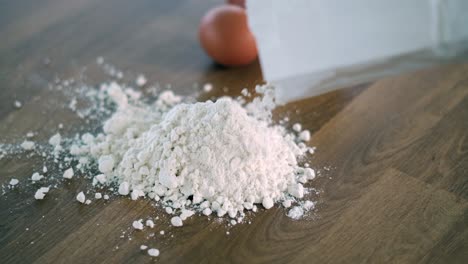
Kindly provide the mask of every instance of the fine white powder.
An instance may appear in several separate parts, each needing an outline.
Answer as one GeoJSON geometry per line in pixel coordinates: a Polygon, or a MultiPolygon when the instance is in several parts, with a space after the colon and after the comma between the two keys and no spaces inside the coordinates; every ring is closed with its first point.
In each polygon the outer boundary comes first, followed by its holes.
{"type": "MultiPolygon", "coordinates": [[[[79,158],[88,157],[97,161],[98,167],[101,174],[94,177],[93,184],[108,184],[117,182],[119,195],[130,195],[132,200],[147,196],[165,205],[167,214],[179,214],[171,219],[172,226],[182,226],[182,221],[194,214],[189,207],[210,216],[214,211],[219,218],[227,214],[232,218],[244,214],[244,210],[256,210],[255,204],[260,204],[266,209],[271,209],[277,202],[303,198],[306,192],[303,183],[313,179],[311,169],[299,167],[298,160],[311,149],[299,141],[310,141],[310,132],[297,125],[293,128],[299,135],[288,133],[283,126],[271,125],[271,111],[275,106],[272,90],[267,87],[257,87],[257,93],[264,95],[244,107],[239,101],[228,98],[221,98],[215,102],[209,101],[201,103],[180,103],[181,98],[168,91],[163,92],[153,105],[131,104],[129,97],[118,84],[112,83],[104,88],[117,105],[117,110],[103,125],[104,134],[82,136],[82,142],[74,145],[69,153],[79,158]]],[[[60,140],[51,138],[52,143],[59,144],[60,140]]]]}
{"type": "MultiPolygon", "coordinates": [[[[303,201],[310,190],[303,185],[317,176],[307,163],[302,167],[303,158],[315,151],[304,143],[311,139],[311,134],[298,123],[293,125],[291,133],[282,125],[277,125],[271,120],[272,110],[276,107],[273,90],[266,86],[256,87],[256,94],[261,95],[247,104],[243,99],[221,98],[213,102],[187,103],[186,98],[176,95],[171,91],[163,91],[153,103],[141,99],[141,93],[113,82],[109,84],[102,84],[98,92],[89,90],[90,95],[98,98],[95,110],[100,118],[111,115],[102,125],[102,132],[78,134],[72,138],[64,138],[55,131],[48,141],[52,156],[42,151],[43,145],[26,140],[19,146],[34,153],[40,150],[43,157],[51,157],[61,170],[65,179],[73,179],[76,171],[79,176],[87,176],[92,180],[94,199],[110,200],[110,196],[96,191],[104,190],[135,199],[151,199],[163,207],[165,212],[170,215],[170,224],[175,227],[182,227],[186,220],[197,213],[209,217],[231,217],[228,221],[232,226],[243,223],[246,211],[256,212],[262,208],[269,209],[280,203],[288,209],[287,216],[297,220],[316,207],[313,201],[303,201]],[[108,108],[110,100],[116,104],[108,108]]],[[[145,221],[141,219],[131,223],[134,229],[154,228],[155,224],[151,218],[145,221]]],[[[83,118],[91,117],[88,113],[79,109],[78,99],[74,98],[73,111],[83,118]]],[[[49,187],[40,187],[35,194],[35,199],[42,200],[49,191],[49,187]]],[[[36,172],[31,176],[32,182],[45,182],[51,179],[36,172]]],[[[84,192],[79,192],[75,199],[82,204],[90,204],[91,200],[86,198],[84,192]]],[[[137,86],[146,86],[147,80],[142,74],[136,79],[137,86]]],[[[159,256],[159,250],[152,248],[147,251],[150,256],[159,256]]],[[[251,93],[245,88],[241,94],[245,97],[250,97],[251,93]]],[[[208,84],[202,87],[205,92],[211,91],[212,85],[208,84]]],[[[18,184],[18,179],[11,179],[10,188],[18,184]]],[[[49,169],[44,165],[41,172],[46,173],[49,169]]],[[[106,65],[101,57],[97,62],[106,65]]]]}

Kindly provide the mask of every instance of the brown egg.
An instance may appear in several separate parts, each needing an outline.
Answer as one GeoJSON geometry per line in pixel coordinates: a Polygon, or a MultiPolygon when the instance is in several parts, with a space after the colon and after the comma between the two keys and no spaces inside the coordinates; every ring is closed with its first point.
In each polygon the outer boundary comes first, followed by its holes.
{"type": "Polygon", "coordinates": [[[240,6],[241,7],[245,8],[245,0],[227,0],[227,3],[240,6]]]}
{"type": "Polygon", "coordinates": [[[208,55],[220,64],[228,66],[235,66],[246,65],[254,61],[257,56],[257,50],[254,36],[248,28],[246,12],[243,8],[233,5],[222,5],[212,9],[202,18],[199,29],[199,39],[202,46],[208,55]]]}

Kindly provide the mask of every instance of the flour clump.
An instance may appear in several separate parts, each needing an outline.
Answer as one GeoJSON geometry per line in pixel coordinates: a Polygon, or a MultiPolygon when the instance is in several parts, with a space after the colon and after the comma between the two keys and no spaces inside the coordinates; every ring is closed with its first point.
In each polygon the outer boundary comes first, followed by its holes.
{"type": "Polygon", "coordinates": [[[300,167],[298,161],[310,149],[300,142],[299,136],[288,132],[283,126],[271,124],[271,111],[275,105],[272,91],[266,87],[258,87],[256,91],[264,96],[244,106],[237,100],[225,97],[213,102],[182,103],[181,98],[168,91],[162,93],[152,105],[132,104],[125,93],[115,83],[108,86],[107,92],[117,105],[117,110],[103,125],[103,133],[85,141],[80,145],[76,146],[74,151],[79,157],[90,156],[97,162],[101,176],[96,176],[95,184],[117,183],[119,195],[130,195],[133,200],[143,197],[150,197],[168,207],[173,214],[179,214],[185,218],[190,217],[183,214],[184,210],[191,208],[209,216],[213,211],[219,217],[226,215],[233,217],[244,215],[244,210],[255,210],[258,204],[269,210],[275,203],[292,198],[303,198],[305,191],[301,179],[306,179],[305,169],[300,167]]]}

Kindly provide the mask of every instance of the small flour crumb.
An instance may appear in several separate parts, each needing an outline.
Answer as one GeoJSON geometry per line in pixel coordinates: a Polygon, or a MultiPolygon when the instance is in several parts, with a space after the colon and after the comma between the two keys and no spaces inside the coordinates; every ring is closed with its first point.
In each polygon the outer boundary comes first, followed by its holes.
{"type": "Polygon", "coordinates": [[[22,148],[26,150],[32,150],[34,148],[35,144],[35,143],[31,141],[25,140],[21,145],[22,148]]]}
{"type": "Polygon", "coordinates": [[[293,208],[289,210],[288,214],[288,218],[289,217],[296,220],[301,218],[303,216],[304,212],[303,208],[302,208],[299,206],[294,206],[293,208]]]}
{"type": "Polygon", "coordinates": [[[141,197],[145,196],[144,192],[140,190],[136,189],[134,189],[131,193],[131,198],[132,200],[136,200],[140,197],[141,197]]]}
{"type": "Polygon", "coordinates": [[[210,208],[207,208],[203,209],[202,213],[207,216],[211,215],[212,214],[212,210],[210,208]]]}
{"type": "Polygon", "coordinates": [[[310,140],[311,136],[310,132],[309,130],[305,130],[301,132],[300,131],[299,138],[300,140],[305,141],[306,141],[306,142],[310,140]]]}
{"type": "Polygon", "coordinates": [[[109,200],[110,196],[109,198],[109,195],[106,194],[103,196],[104,200],[109,200]]]}
{"type": "Polygon", "coordinates": [[[35,196],[34,196],[36,200],[40,200],[44,199],[45,195],[49,192],[49,188],[47,187],[42,187],[40,188],[36,191],[35,196]]]}
{"type": "Polygon", "coordinates": [[[88,199],[85,201],[86,206],[87,205],[91,204],[92,201],[88,199]]]}
{"type": "Polygon", "coordinates": [[[205,83],[207,84],[204,84],[203,88],[204,92],[208,92],[212,91],[213,87],[214,86],[210,83],[205,83]]]}
{"type": "Polygon", "coordinates": [[[182,208],[182,212],[179,217],[180,217],[182,221],[183,221],[195,214],[195,212],[191,210],[183,209],[182,208]]]}
{"type": "Polygon", "coordinates": [[[46,166],[43,166],[42,172],[45,173],[47,173],[48,170],[46,166]]]}
{"type": "Polygon", "coordinates": [[[313,210],[315,207],[315,203],[311,201],[308,200],[304,202],[303,207],[306,211],[313,210]]]}
{"type": "Polygon", "coordinates": [[[287,215],[291,218],[297,220],[301,218],[302,218],[305,213],[314,209],[315,209],[315,203],[312,201],[308,200],[303,203],[290,209],[287,215]]]}
{"type": "Polygon", "coordinates": [[[120,195],[128,195],[129,193],[129,186],[128,182],[122,182],[119,186],[118,191],[120,195]]]}
{"type": "Polygon", "coordinates": [[[262,202],[262,206],[263,205],[265,209],[269,209],[273,207],[274,203],[272,199],[268,197],[265,197],[262,202]]]}
{"type": "Polygon", "coordinates": [[[152,228],[156,225],[154,223],[151,219],[147,219],[149,220],[146,220],[146,226],[147,226],[151,228],[152,228]]]}
{"type": "Polygon", "coordinates": [[[141,250],[145,250],[149,247],[145,245],[141,245],[140,248],[141,250]]]}
{"type": "Polygon", "coordinates": [[[95,199],[101,199],[102,198],[102,194],[100,193],[95,193],[95,199]]]}
{"type": "Polygon", "coordinates": [[[138,76],[136,80],[136,84],[141,87],[145,85],[147,82],[147,81],[146,77],[142,74],[138,75],[138,76]]]}
{"type": "Polygon", "coordinates": [[[292,203],[292,200],[287,199],[289,200],[284,200],[282,203],[283,207],[287,208],[291,207],[292,203]]]}
{"type": "Polygon", "coordinates": [[[103,184],[106,183],[107,179],[105,174],[100,174],[95,176],[96,182],[101,183],[99,184],[103,184]]]}
{"type": "Polygon", "coordinates": [[[85,193],[81,192],[76,196],[76,200],[81,203],[85,203],[85,201],[86,199],[84,194],[85,193]]]}
{"type": "Polygon", "coordinates": [[[16,100],[15,102],[14,100],[14,106],[17,108],[21,108],[22,107],[22,103],[20,101],[16,100]]]}
{"type": "Polygon", "coordinates": [[[303,198],[304,194],[304,189],[303,185],[299,183],[295,183],[288,186],[288,193],[297,198],[303,198]]]}
{"type": "Polygon", "coordinates": [[[18,184],[19,182],[19,180],[14,178],[10,180],[9,184],[12,186],[14,186],[18,184]]]}
{"type": "Polygon", "coordinates": [[[302,128],[301,124],[297,123],[293,125],[292,129],[297,132],[299,132],[303,129],[302,128]]]}
{"type": "Polygon", "coordinates": [[[315,170],[314,170],[310,168],[305,168],[304,170],[304,174],[307,178],[309,180],[314,180],[316,176],[315,170]]]}
{"type": "Polygon", "coordinates": [[[41,175],[37,172],[36,172],[31,176],[31,180],[35,182],[36,181],[38,181],[42,179],[43,177],[44,179],[43,175],[41,175]]]}
{"type": "Polygon", "coordinates": [[[142,219],[135,221],[133,221],[132,225],[134,229],[139,230],[143,230],[144,226],[142,222],[142,219]]]}
{"type": "Polygon", "coordinates": [[[179,227],[183,226],[183,224],[182,219],[178,216],[174,216],[176,217],[172,217],[170,221],[172,225],[172,226],[179,227]]]}
{"type": "Polygon", "coordinates": [[[159,256],[160,253],[158,249],[151,248],[153,249],[150,249],[147,251],[149,256],[155,257],[159,256]]]}
{"type": "Polygon", "coordinates": [[[74,176],[74,173],[73,168],[70,168],[66,170],[63,174],[63,178],[70,179],[74,176]]]}
{"type": "Polygon", "coordinates": [[[98,161],[99,171],[101,171],[103,173],[111,172],[114,166],[114,160],[112,156],[108,155],[104,155],[100,157],[98,161]]]}
{"type": "Polygon", "coordinates": [[[34,137],[34,133],[32,132],[28,132],[26,135],[27,138],[31,138],[34,137]]]}
{"type": "Polygon", "coordinates": [[[102,65],[104,62],[104,58],[101,56],[100,56],[96,58],[96,62],[98,65],[102,65]]]}
{"type": "Polygon", "coordinates": [[[162,229],[160,232],[160,235],[164,235],[165,233],[164,229],[163,231],[162,229]]]}
{"type": "Polygon", "coordinates": [[[50,137],[49,141],[48,141],[50,145],[55,146],[56,146],[60,145],[61,141],[61,135],[58,133],[56,133],[56,134],[51,137],[50,137]]]}

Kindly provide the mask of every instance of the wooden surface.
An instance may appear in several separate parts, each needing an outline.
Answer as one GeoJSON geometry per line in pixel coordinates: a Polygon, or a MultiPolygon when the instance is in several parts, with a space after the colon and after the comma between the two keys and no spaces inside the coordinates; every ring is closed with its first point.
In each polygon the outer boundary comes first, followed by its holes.
{"type": "MultiPolygon", "coordinates": [[[[309,186],[320,189],[318,209],[312,218],[294,221],[285,216],[285,209],[277,208],[260,212],[251,218],[252,223],[239,225],[229,229],[230,235],[226,235],[226,225],[199,216],[186,221],[184,228],[170,228],[160,208],[155,208],[147,201],[132,202],[125,198],[83,206],[73,201],[76,191],[89,183],[83,180],[76,180],[50,193],[43,202],[34,201],[32,188],[12,191],[0,198],[0,263],[13,263],[277,263],[468,263],[468,65],[455,65],[422,71],[328,94],[288,105],[277,110],[279,115],[290,114],[292,121],[299,121],[314,132],[311,144],[319,148],[310,163],[321,172],[321,177],[309,186]],[[166,230],[166,236],[148,237],[148,232],[132,232],[128,225],[140,216],[161,216],[155,231],[166,230]],[[161,256],[153,260],[138,248],[142,243],[161,249],[161,256]],[[130,232],[133,240],[119,238],[123,231],[130,232]]],[[[125,70],[126,76],[141,72],[146,74],[152,82],[171,83],[176,91],[187,92],[197,83],[212,82],[216,88],[211,95],[218,96],[224,94],[222,87],[229,87],[229,93],[235,95],[245,86],[251,88],[262,80],[258,64],[236,69],[227,69],[213,65],[199,48],[196,38],[197,22],[209,7],[221,1],[91,0],[0,1],[0,142],[7,143],[22,141],[27,131],[38,131],[37,141],[46,142],[52,128],[63,122],[65,126],[63,133],[70,136],[79,124],[70,112],[54,109],[48,105],[61,98],[45,88],[56,77],[75,77],[85,65],[89,67],[86,73],[91,83],[102,81],[93,68],[95,58],[102,55],[109,61],[125,70]],[[17,99],[25,106],[17,111],[12,102],[17,99]],[[48,66],[43,63],[47,57],[51,62],[48,66]]],[[[0,181],[3,185],[13,177],[24,180],[42,165],[40,158],[23,156],[0,159],[0,181]]]]}

